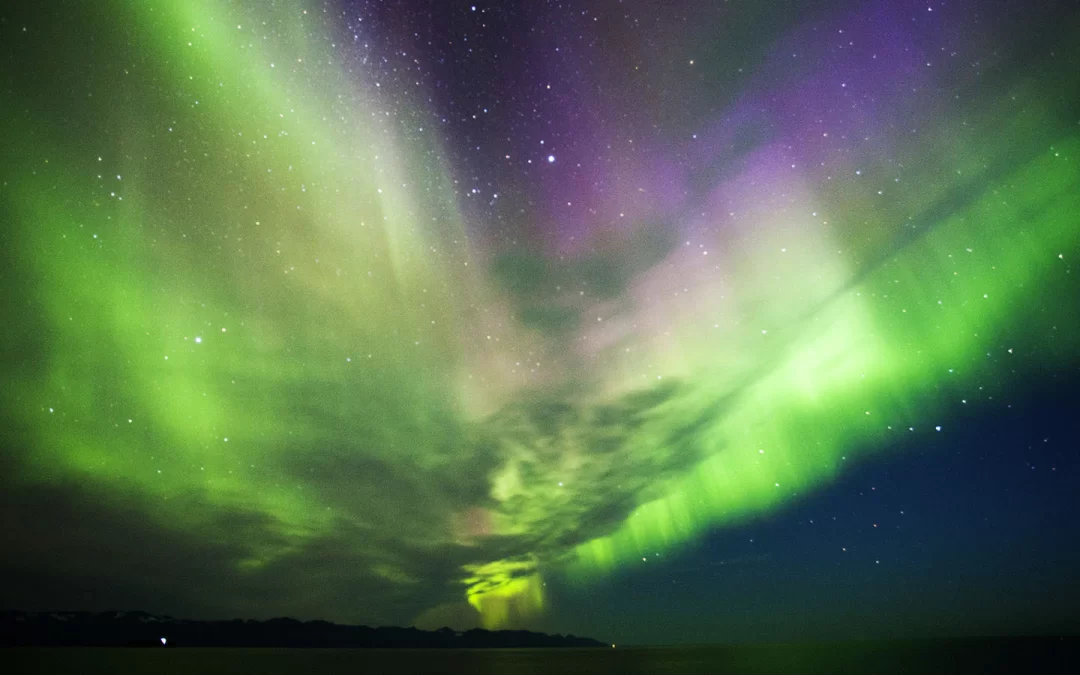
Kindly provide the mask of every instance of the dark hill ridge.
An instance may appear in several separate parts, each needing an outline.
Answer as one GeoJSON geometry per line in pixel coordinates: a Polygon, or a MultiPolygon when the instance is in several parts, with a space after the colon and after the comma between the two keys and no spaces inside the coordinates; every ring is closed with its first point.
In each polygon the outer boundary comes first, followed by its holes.
{"type": "Polygon", "coordinates": [[[0,611],[0,646],[59,646],[260,647],[391,648],[511,648],[534,647],[603,647],[608,646],[590,638],[546,634],[520,630],[491,631],[476,629],[461,632],[446,628],[430,632],[413,628],[340,625],[324,621],[303,622],[289,618],[276,618],[265,621],[243,620],[206,621],[178,619],[138,611],[80,612],[36,612],[0,611]]]}

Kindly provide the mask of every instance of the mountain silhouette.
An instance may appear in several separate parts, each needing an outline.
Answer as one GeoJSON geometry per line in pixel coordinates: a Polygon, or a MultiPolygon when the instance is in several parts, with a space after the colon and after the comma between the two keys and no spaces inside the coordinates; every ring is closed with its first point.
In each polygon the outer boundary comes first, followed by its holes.
{"type": "Polygon", "coordinates": [[[304,622],[285,617],[263,621],[238,619],[210,621],[179,619],[136,611],[81,612],[77,611],[38,612],[0,611],[0,646],[66,646],[221,647],[424,648],[450,648],[603,647],[608,646],[593,639],[568,635],[551,635],[523,630],[490,631],[482,629],[459,631],[447,628],[429,631],[408,627],[372,627],[361,625],[344,625],[318,620],[304,622]]]}

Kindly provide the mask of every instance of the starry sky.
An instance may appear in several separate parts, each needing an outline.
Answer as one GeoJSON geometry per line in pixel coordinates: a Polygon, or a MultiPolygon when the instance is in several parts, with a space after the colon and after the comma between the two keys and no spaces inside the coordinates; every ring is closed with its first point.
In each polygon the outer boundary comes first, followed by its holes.
{"type": "Polygon", "coordinates": [[[1079,630],[1080,448],[1080,17],[1072,2],[729,0],[383,0],[104,0],[0,9],[0,219],[1,349],[0,606],[23,609],[136,609],[196,618],[291,616],[351,623],[568,630],[622,643],[717,642],[1079,630]]]}

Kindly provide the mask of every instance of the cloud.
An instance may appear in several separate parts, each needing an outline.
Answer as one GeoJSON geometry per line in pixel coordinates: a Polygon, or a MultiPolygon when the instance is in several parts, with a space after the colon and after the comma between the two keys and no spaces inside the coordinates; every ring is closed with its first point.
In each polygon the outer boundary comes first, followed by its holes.
{"type": "Polygon", "coordinates": [[[448,627],[458,631],[464,631],[481,627],[481,618],[479,612],[465,601],[438,605],[427,610],[417,617],[412,623],[415,627],[425,630],[437,630],[441,628],[448,627]]]}

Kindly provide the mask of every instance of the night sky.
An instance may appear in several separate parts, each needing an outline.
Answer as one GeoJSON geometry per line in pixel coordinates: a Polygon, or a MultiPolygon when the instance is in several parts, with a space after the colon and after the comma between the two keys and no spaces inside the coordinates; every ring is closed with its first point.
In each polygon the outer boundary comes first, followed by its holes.
{"type": "Polygon", "coordinates": [[[684,0],[307,0],[98,0],[0,9],[0,432],[0,609],[135,609],[194,618],[289,616],[351,623],[535,629],[630,643],[707,642],[1080,631],[1080,11],[1073,2],[684,0]]]}

